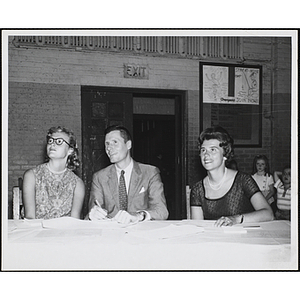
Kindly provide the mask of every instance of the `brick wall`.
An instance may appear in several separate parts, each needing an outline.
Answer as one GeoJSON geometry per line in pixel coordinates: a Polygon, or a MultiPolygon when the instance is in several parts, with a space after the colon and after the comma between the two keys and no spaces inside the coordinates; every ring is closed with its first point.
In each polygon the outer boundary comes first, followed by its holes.
{"type": "MultiPolygon", "coordinates": [[[[161,89],[175,89],[187,91],[186,136],[187,183],[191,185],[203,176],[197,148],[197,142],[200,124],[199,115],[199,60],[167,56],[145,56],[140,54],[136,55],[132,53],[79,51],[50,48],[18,48],[9,43],[9,84],[8,157],[8,200],[11,205],[11,190],[25,170],[42,162],[45,145],[45,135],[50,126],[61,124],[70,128],[76,133],[81,150],[81,100],[80,89],[82,85],[122,87],[161,89]],[[135,80],[123,77],[123,67],[124,63],[131,63],[149,66],[149,80],[135,80]]],[[[238,148],[235,152],[240,169],[251,173],[253,156],[257,154],[266,154],[270,159],[272,170],[280,168],[290,157],[290,46],[289,38],[248,37],[243,39],[244,47],[243,51],[246,64],[259,64],[263,66],[263,116],[262,121],[263,143],[262,148],[238,148]]]]}
{"type": "Polygon", "coordinates": [[[259,38],[244,38],[244,54],[245,62],[261,64],[263,67],[263,87],[262,128],[262,148],[246,149],[236,149],[235,155],[241,169],[247,172],[251,172],[253,157],[257,154],[265,154],[269,159],[271,171],[281,170],[285,164],[289,163],[291,158],[291,64],[291,38],[259,38]]]}
{"type": "MultiPolygon", "coordinates": [[[[290,38],[248,37],[243,39],[245,64],[255,64],[262,65],[263,69],[262,121],[262,148],[235,148],[235,156],[240,170],[248,173],[252,173],[252,164],[254,156],[258,154],[266,155],[269,159],[271,171],[280,170],[291,160],[291,92],[290,88],[291,84],[291,42],[290,38]]],[[[197,150],[197,135],[199,114],[198,113],[198,91],[194,92],[190,91],[188,99],[190,106],[188,120],[189,134],[188,142],[189,166],[188,180],[191,185],[203,176],[197,150]]]]}
{"type": "MultiPolygon", "coordinates": [[[[81,125],[80,120],[81,116],[80,111],[81,111],[80,86],[35,83],[13,82],[9,82],[9,105],[8,148],[8,184],[10,193],[13,186],[18,184],[18,178],[23,176],[23,174],[26,170],[44,162],[45,157],[46,137],[47,132],[50,127],[59,125],[64,126],[73,130],[78,140],[81,141],[81,125]]],[[[11,202],[9,201],[9,212],[11,212],[11,202]]],[[[79,143],[80,148],[81,153],[81,143],[79,143]]],[[[9,200],[11,197],[9,192],[9,200]]]]}
{"type": "Polygon", "coordinates": [[[283,167],[291,162],[291,91],[291,70],[289,67],[291,59],[291,44],[289,40],[290,39],[278,38],[274,40],[274,107],[273,130],[274,142],[272,151],[274,170],[282,171],[283,167]]]}

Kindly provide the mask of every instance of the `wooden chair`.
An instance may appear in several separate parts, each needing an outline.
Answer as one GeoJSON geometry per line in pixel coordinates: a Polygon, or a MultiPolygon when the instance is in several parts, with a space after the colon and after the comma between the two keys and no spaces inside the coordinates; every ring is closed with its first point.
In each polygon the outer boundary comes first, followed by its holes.
{"type": "Polygon", "coordinates": [[[186,205],[187,215],[187,219],[191,219],[190,203],[190,193],[191,191],[190,186],[187,185],[186,188],[186,205]]]}
{"type": "Polygon", "coordinates": [[[23,205],[22,198],[22,182],[23,182],[22,178],[19,178],[18,181],[18,186],[13,187],[13,219],[20,219],[21,211],[23,205]]]}

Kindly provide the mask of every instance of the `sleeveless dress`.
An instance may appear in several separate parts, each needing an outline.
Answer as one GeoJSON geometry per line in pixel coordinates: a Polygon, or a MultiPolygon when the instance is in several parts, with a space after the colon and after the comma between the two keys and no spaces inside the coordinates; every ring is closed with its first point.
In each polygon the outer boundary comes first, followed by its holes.
{"type": "MultiPolygon", "coordinates": [[[[265,175],[261,176],[256,173],[253,175],[252,176],[258,185],[260,189],[264,196],[268,196],[266,195],[268,194],[270,189],[269,186],[272,184],[274,184],[274,180],[272,175],[265,175]]],[[[269,204],[271,204],[275,201],[273,197],[272,197],[267,200],[269,204]]]]}
{"type": "Polygon", "coordinates": [[[77,181],[79,177],[73,173],[70,169],[66,169],[63,173],[59,174],[52,173],[48,168],[46,164],[42,164],[32,169],[35,176],[35,181],[36,189],[35,193],[36,207],[36,219],[49,219],[72,215],[71,214],[71,211],[74,193],[76,186],[77,181]]]}
{"type": "Polygon", "coordinates": [[[191,191],[191,206],[201,206],[203,211],[204,219],[211,220],[216,220],[223,216],[231,216],[245,213],[255,211],[251,203],[250,198],[256,193],[260,191],[254,179],[249,175],[238,171],[236,175],[233,183],[231,187],[227,193],[223,197],[215,199],[209,199],[205,197],[205,190],[203,180],[196,183],[193,187],[191,191]]]}

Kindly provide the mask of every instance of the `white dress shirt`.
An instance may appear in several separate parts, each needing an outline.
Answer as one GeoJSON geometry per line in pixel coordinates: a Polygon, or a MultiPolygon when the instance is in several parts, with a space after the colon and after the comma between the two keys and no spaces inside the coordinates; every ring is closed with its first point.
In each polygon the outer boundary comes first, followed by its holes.
{"type": "Polygon", "coordinates": [[[133,167],[133,161],[132,158],[128,166],[124,169],[121,169],[116,166],[117,175],[118,179],[118,183],[119,183],[121,172],[123,170],[125,172],[124,174],[126,189],[127,195],[128,195],[130,180],[133,167]]]}
{"type": "MultiPolygon", "coordinates": [[[[119,168],[115,165],[117,173],[118,180],[118,184],[119,183],[121,172],[123,170],[125,172],[124,175],[125,182],[127,195],[128,195],[130,180],[133,167],[133,161],[132,158],[130,163],[125,169],[121,169],[119,168]]],[[[140,210],[140,211],[144,211],[146,213],[146,217],[144,221],[152,219],[150,213],[144,210],[140,210]]]]}

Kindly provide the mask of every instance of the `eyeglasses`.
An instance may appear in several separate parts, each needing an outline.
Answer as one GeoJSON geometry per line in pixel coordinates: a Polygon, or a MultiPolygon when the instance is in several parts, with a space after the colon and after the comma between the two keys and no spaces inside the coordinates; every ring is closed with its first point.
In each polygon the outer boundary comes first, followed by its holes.
{"type": "Polygon", "coordinates": [[[64,141],[67,145],[68,145],[73,148],[74,147],[70,145],[67,141],[62,138],[53,138],[51,137],[47,139],[47,144],[50,145],[54,143],[55,141],[55,144],[59,146],[63,144],[64,141]]]}

